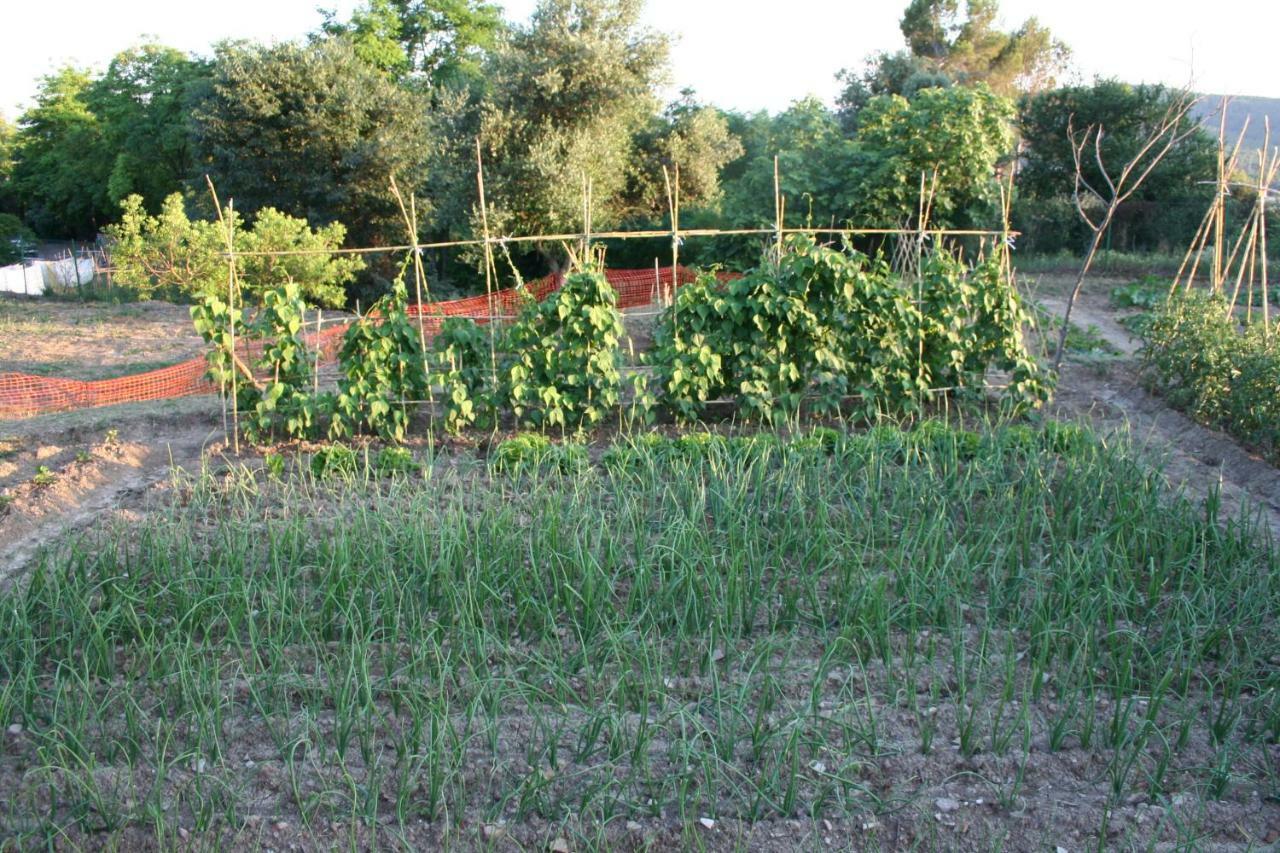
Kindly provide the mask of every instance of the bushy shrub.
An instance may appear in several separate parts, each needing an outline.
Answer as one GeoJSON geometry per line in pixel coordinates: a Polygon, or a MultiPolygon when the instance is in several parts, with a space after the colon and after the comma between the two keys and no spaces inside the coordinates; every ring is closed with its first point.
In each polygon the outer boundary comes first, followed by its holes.
{"type": "Polygon", "coordinates": [[[380,474],[386,476],[398,474],[408,474],[419,470],[419,464],[415,461],[411,452],[408,448],[397,446],[389,446],[381,449],[376,456],[374,462],[374,468],[380,474]]]}
{"type": "Polygon", "coordinates": [[[353,477],[359,469],[358,457],[356,451],[349,446],[341,444],[334,444],[317,450],[312,456],[310,462],[310,470],[315,477],[323,479],[337,477],[353,477]]]}
{"type": "Polygon", "coordinates": [[[293,282],[309,302],[326,306],[341,306],[345,300],[345,287],[365,265],[361,258],[332,254],[345,241],[346,229],[340,222],[312,229],[306,220],[295,218],[268,207],[258,212],[250,229],[228,208],[220,221],[189,219],[181,193],[174,193],[164,200],[160,213],[155,217],[146,213],[141,196],[131,194],[123,201],[121,221],[104,229],[112,241],[111,258],[117,282],[136,290],[143,298],[165,290],[186,297],[205,298],[226,292],[228,277],[225,222],[232,226],[235,251],[247,253],[291,252],[283,255],[251,254],[236,258],[238,277],[246,296],[260,300],[268,292],[293,282]]]}
{"type": "Polygon", "coordinates": [[[1229,313],[1225,298],[1194,292],[1174,296],[1153,312],[1150,322],[1144,327],[1144,342],[1141,352],[1143,372],[1151,387],[1201,423],[1221,427],[1263,451],[1273,462],[1280,462],[1280,336],[1257,323],[1242,326],[1229,313]]]}
{"type": "Polygon", "coordinates": [[[501,442],[495,447],[490,459],[491,468],[497,473],[514,474],[538,472],[557,472],[563,474],[581,473],[590,466],[590,456],[585,446],[573,443],[554,444],[547,436],[537,433],[522,433],[501,442]]]}

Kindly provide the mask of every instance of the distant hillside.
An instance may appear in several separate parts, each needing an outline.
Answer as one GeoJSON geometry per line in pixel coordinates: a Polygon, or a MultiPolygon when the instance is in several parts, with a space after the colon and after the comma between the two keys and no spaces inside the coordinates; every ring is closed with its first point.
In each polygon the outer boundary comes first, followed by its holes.
{"type": "MultiPolygon", "coordinates": [[[[1273,148],[1280,145],[1280,98],[1237,96],[1230,101],[1227,112],[1226,133],[1227,145],[1233,145],[1241,129],[1248,119],[1248,129],[1241,149],[1240,164],[1246,171],[1253,172],[1257,169],[1256,151],[1263,147],[1266,133],[1264,119],[1269,117],[1271,128],[1270,144],[1273,148]]],[[[1194,113],[1199,116],[1212,136],[1216,137],[1219,129],[1219,118],[1218,113],[1222,100],[1222,95],[1207,95],[1195,106],[1194,113]]]]}

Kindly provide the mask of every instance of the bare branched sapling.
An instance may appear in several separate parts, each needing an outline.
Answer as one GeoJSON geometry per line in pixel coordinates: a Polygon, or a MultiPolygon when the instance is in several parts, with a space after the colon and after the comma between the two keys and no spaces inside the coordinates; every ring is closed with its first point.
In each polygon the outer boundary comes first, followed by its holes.
{"type": "Polygon", "coordinates": [[[1092,238],[1066,306],[1053,363],[1055,372],[1060,369],[1073,308],[1104,237],[1121,205],[1133,195],[1172,150],[1198,130],[1199,124],[1188,117],[1198,98],[1184,88],[1173,98],[1161,119],[1148,133],[1143,143],[1117,173],[1107,164],[1102,147],[1105,129],[1101,124],[1090,125],[1082,131],[1076,132],[1073,116],[1068,122],[1068,133],[1074,160],[1074,178],[1073,201],[1079,215],[1092,232],[1092,238]],[[1090,147],[1102,182],[1097,188],[1084,176],[1090,147]]]}

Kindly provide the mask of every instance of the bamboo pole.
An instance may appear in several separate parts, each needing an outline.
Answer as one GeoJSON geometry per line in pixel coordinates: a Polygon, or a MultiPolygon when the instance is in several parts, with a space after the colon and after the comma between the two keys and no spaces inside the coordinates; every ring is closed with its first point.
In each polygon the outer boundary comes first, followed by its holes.
{"type": "MultiPolygon", "coordinates": [[[[228,302],[230,353],[232,363],[253,380],[253,374],[241,361],[236,353],[234,301],[236,286],[236,276],[234,242],[234,200],[229,200],[227,217],[225,218],[214,186],[210,177],[206,174],[206,181],[212,197],[219,221],[223,228],[227,250],[225,254],[228,264],[228,302]]],[[[238,396],[234,382],[231,395],[233,453],[239,457],[238,396]]]]}
{"type": "Polygon", "coordinates": [[[431,382],[423,316],[424,306],[423,293],[425,288],[429,299],[429,290],[422,262],[422,252],[418,238],[418,223],[416,215],[416,197],[411,194],[408,206],[406,206],[393,173],[390,177],[391,191],[397,202],[409,234],[414,272],[415,296],[417,305],[416,316],[419,333],[423,375],[428,391],[427,395],[434,406],[434,394],[431,382]]]}
{"type": "MultiPolygon", "coordinates": [[[[670,292],[673,306],[675,302],[675,292],[677,285],[679,250],[681,239],[681,233],[679,227],[678,176],[678,163],[676,167],[676,179],[674,189],[670,174],[664,164],[663,169],[664,182],[667,195],[671,228],[668,234],[670,236],[672,257],[670,292]]],[[[679,345],[679,329],[678,318],[673,307],[673,328],[676,344],[679,345]]]]}
{"type": "Polygon", "coordinates": [[[1266,211],[1267,196],[1276,177],[1277,163],[1280,159],[1280,151],[1273,155],[1269,154],[1270,148],[1270,128],[1269,117],[1264,117],[1264,144],[1260,157],[1259,182],[1257,202],[1258,206],[1260,270],[1260,282],[1263,305],[1264,336],[1270,337],[1270,323],[1267,256],[1266,211]]]}
{"type": "Polygon", "coordinates": [[[494,325],[495,321],[495,309],[493,299],[493,277],[495,270],[492,253],[491,237],[488,222],[482,155],[480,142],[478,137],[475,142],[477,169],[477,182],[482,224],[485,267],[486,298],[491,356],[491,378],[496,388],[497,380],[496,341],[494,325]]]}
{"type": "MultiPolygon", "coordinates": [[[[391,245],[375,247],[323,249],[304,249],[268,251],[262,250],[235,252],[237,258],[262,257],[282,257],[315,255],[338,256],[394,253],[412,251],[413,245],[391,245]]],[[[781,232],[785,235],[896,236],[918,234],[919,228],[842,228],[784,227],[781,232]]],[[[778,234],[778,229],[774,226],[762,228],[717,229],[709,228],[680,230],[680,237],[758,236],[778,234]]],[[[651,239],[671,236],[671,229],[661,230],[610,231],[593,233],[594,239],[651,239]]],[[[501,241],[507,243],[530,243],[575,241],[581,237],[580,232],[536,235],[504,236],[501,241]]],[[[947,236],[1000,236],[1000,230],[930,228],[923,230],[925,234],[947,236]]],[[[418,249],[425,250],[473,247],[483,247],[484,239],[458,240],[420,243],[418,249]]],[[[226,251],[219,254],[225,259],[226,251]]]]}
{"type": "Polygon", "coordinates": [[[774,190],[775,212],[775,243],[776,263],[780,266],[783,252],[784,222],[783,198],[780,186],[780,158],[775,153],[774,162],[774,190]]]}

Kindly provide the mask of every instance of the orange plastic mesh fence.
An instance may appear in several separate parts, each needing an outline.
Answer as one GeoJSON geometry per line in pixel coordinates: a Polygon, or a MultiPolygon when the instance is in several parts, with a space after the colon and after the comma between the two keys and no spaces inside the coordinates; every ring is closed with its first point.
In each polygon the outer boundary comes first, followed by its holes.
{"type": "MultiPolygon", "coordinates": [[[[117,404],[216,393],[218,389],[207,377],[207,359],[202,355],[189,360],[155,370],[104,380],[72,380],[18,373],[0,373],[0,417],[26,417],[45,413],[117,404]]],[[[410,307],[411,317],[421,315],[424,332],[433,337],[445,317],[462,316],[485,322],[492,318],[510,318],[518,312],[522,296],[515,288],[486,294],[410,307]]],[[[618,294],[618,308],[631,308],[653,304],[659,297],[669,299],[673,290],[673,270],[670,266],[659,269],[607,270],[606,277],[618,294]]],[[[305,335],[308,345],[319,352],[322,362],[334,361],[349,323],[342,323],[305,335]]],[[[526,292],[540,300],[559,288],[564,279],[558,274],[526,284],[526,292]]],[[[675,269],[674,282],[676,288],[693,280],[696,274],[684,266],[675,269]]],[[[237,350],[247,362],[261,354],[260,341],[237,350]]]]}

